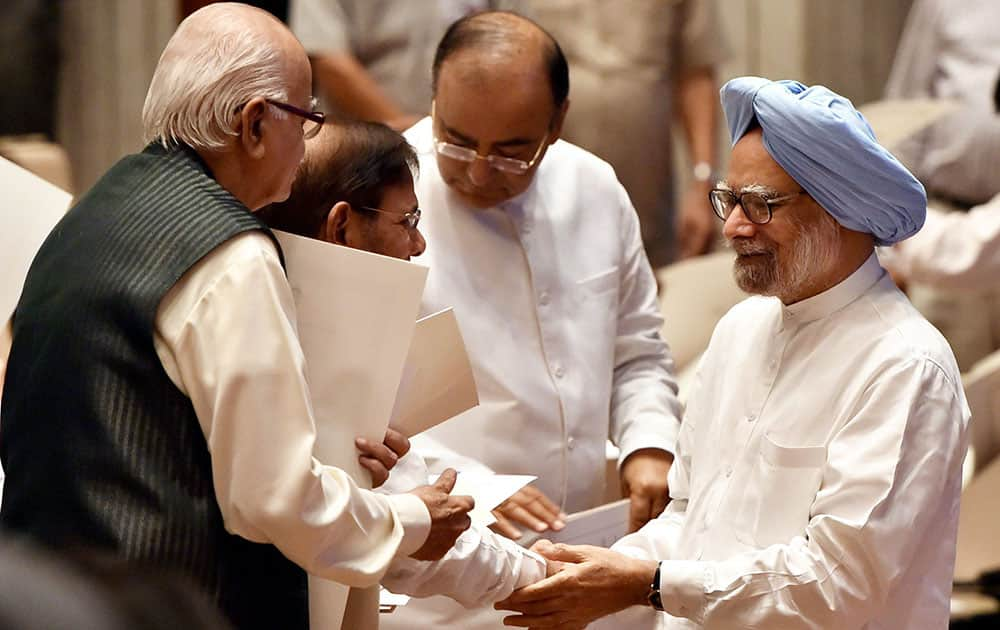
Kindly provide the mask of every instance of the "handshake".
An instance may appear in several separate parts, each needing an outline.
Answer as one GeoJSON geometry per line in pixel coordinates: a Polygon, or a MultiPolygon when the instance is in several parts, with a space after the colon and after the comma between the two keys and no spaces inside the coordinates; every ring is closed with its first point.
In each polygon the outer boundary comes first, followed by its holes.
{"type": "Polygon", "coordinates": [[[635,559],[605,548],[587,545],[554,544],[546,540],[539,540],[530,548],[547,560],[547,578],[515,591],[510,597],[493,605],[498,610],[508,610],[521,614],[505,617],[504,625],[532,628],[558,628],[565,629],[584,628],[596,619],[618,612],[630,606],[649,606],[650,588],[659,564],[655,561],[635,559]]]}

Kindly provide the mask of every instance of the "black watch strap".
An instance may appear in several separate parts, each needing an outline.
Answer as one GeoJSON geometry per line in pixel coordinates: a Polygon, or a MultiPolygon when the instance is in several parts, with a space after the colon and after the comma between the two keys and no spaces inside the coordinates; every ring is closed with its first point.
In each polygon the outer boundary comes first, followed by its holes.
{"type": "Polygon", "coordinates": [[[664,611],[660,591],[660,579],[662,562],[657,564],[657,565],[647,598],[650,604],[656,611],[664,611]]]}

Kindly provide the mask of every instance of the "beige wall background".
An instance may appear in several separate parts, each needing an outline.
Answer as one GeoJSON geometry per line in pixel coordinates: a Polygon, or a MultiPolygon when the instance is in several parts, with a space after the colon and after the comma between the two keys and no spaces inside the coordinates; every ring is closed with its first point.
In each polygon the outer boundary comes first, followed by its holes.
{"type": "MultiPolygon", "coordinates": [[[[65,0],[62,28],[63,64],[61,68],[58,138],[70,155],[75,191],[85,191],[119,157],[142,147],[140,114],[145,93],[159,54],[177,23],[177,0],[65,0]]],[[[717,0],[733,56],[719,71],[720,80],[749,73],[774,78],[795,78],[806,83],[821,83],[851,98],[858,105],[880,97],[911,0],[717,0]]]]}
{"type": "Polygon", "coordinates": [[[160,53],[177,25],[177,0],[65,0],[62,6],[61,41],[62,49],[57,130],[57,139],[68,152],[73,173],[74,193],[85,192],[118,158],[142,148],[141,112],[147,88],[160,53]]]}

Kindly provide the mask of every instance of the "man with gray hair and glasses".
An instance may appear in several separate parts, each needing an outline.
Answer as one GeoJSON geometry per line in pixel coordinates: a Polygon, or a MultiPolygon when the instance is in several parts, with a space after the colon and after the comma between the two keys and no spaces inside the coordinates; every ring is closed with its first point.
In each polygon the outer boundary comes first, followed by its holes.
{"type": "MultiPolygon", "coordinates": [[[[0,453],[8,475],[0,517],[3,528],[58,550],[98,548],[139,564],[185,576],[239,628],[307,628],[306,572],[352,586],[375,586],[394,556],[439,559],[469,524],[470,497],[449,497],[455,474],[448,471],[436,485],[388,497],[359,488],[347,474],[312,457],[316,431],[291,292],[274,235],[253,212],[288,196],[308,138],[318,133],[324,116],[310,110],[311,73],[305,51],[288,30],[268,13],[240,4],[218,3],[199,10],[183,21],[165,48],[151,83],[142,115],[149,146],[115,165],[54,229],[34,259],[14,316],[12,345],[2,399],[0,453]]],[[[363,449],[362,463],[380,480],[407,444],[398,434],[363,449]]],[[[367,624],[377,626],[377,609],[371,609],[367,624]]]]}
{"type": "Polygon", "coordinates": [[[675,463],[670,472],[671,502],[661,516],[607,549],[539,543],[535,549],[562,567],[557,575],[518,591],[500,606],[523,614],[504,620],[512,626],[577,628],[606,615],[620,613],[595,627],[662,628],[736,628],[939,629],[948,625],[963,459],[967,443],[969,412],[952,352],[938,331],[922,318],[879,265],[874,245],[895,243],[917,232],[924,220],[926,200],[923,188],[876,140],[869,126],[848,100],[821,87],[745,76],[731,81],[722,88],[722,101],[734,145],[726,177],[710,195],[736,257],[734,272],[740,288],[755,295],[734,307],[719,323],[704,356],[684,414],[675,463]]]}

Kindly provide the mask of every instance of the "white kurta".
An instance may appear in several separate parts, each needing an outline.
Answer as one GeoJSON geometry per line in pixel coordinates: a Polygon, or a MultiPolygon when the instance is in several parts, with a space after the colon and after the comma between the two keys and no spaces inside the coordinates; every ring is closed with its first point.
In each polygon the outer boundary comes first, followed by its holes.
{"type": "MultiPolygon", "coordinates": [[[[418,151],[421,171],[416,183],[427,249],[420,262],[430,267],[423,308],[427,313],[453,305],[470,356],[481,402],[480,406],[428,432],[450,449],[502,473],[538,475],[537,486],[569,513],[599,504],[603,498],[606,441],[609,436],[621,447],[623,458],[640,448],[653,447],[673,451],[678,427],[679,407],[669,351],[659,335],[662,322],[656,299],[656,284],[644,253],[635,211],[608,163],[562,140],[550,147],[526,192],[494,209],[472,210],[454,197],[441,179],[432,148],[431,120],[426,118],[405,134],[418,151]]],[[[431,622],[413,617],[421,604],[412,604],[382,619],[383,628],[430,627],[431,622]]],[[[454,620],[461,610],[440,601],[435,604],[449,611],[436,618],[441,627],[476,628],[470,619],[454,620]]],[[[457,463],[448,457],[431,463],[433,470],[457,463]]],[[[502,615],[483,612],[497,626],[502,615]]]]}
{"type": "MultiPolygon", "coordinates": [[[[408,557],[395,559],[380,583],[392,592],[419,597],[441,594],[467,607],[487,605],[506,598],[515,590],[544,578],[546,574],[546,561],[542,557],[485,527],[475,524],[461,534],[455,544],[440,561],[432,562],[419,561],[408,557]]],[[[378,492],[390,493],[404,491],[429,483],[426,465],[419,453],[412,451],[399,460],[386,484],[379,488],[378,492]]],[[[398,612],[395,617],[404,617],[406,613],[398,612]]]]}
{"type": "Polygon", "coordinates": [[[425,313],[453,305],[469,353],[480,398],[480,406],[430,431],[431,437],[501,473],[538,475],[537,487],[570,512],[596,506],[603,497],[605,444],[609,434],[622,450],[622,458],[646,446],[673,451],[680,416],[670,354],[659,333],[662,323],[656,299],[656,284],[641,245],[636,214],[609,165],[572,144],[558,142],[549,149],[528,190],[498,208],[471,210],[452,195],[437,171],[429,117],[406,133],[421,158],[416,190],[424,214],[421,226],[428,244],[421,261],[430,268],[423,306],[425,313]]]}
{"type": "Polygon", "coordinates": [[[828,291],[786,308],[775,298],[752,297],[733,308],[719,324],[703,359],[683,422],[676,461],[669,476],[673,500],[661,517],[615,544],[614,549],[638,557],[663,560],[660,585],[666,610],[682,620],[637,606],[600,623],[632,628],[738,628],[937,629],[947,627],[958,517],[962,459],[966,449],[969,414],[955,361],[943,338],[913,308],[872,256],[848,279],[828,291]]]}
{"type": "Polygon", "coordinates": [[[1000,194],[986,203],[972,208],[967,212],[940,212],[929,208],[925,224],[917,234],[893,247],[889,253],[890,268],[898,268],[908,280],[944,289],[965,289],[980,290],[1000,287],[1000,194]]]}
{"type": "Polygon", "coordinates": [[[167,374],[178,388],[190,397],[210,450],[216,496],[227,530],[252,541],[270,543],[310,573],[353,586],[375,585],[395,555],[410,555],[424,543],[431,525],[428,511],[420,499],[410,493],[386,496],[358,488],[346,473],[312,458],[315,428],[303,354],[296,332],[294,300],[273,242],[261,232],[238,235],[209,254],[184,275],[162,300],[156,317],[154,345],[167,374]]]}

